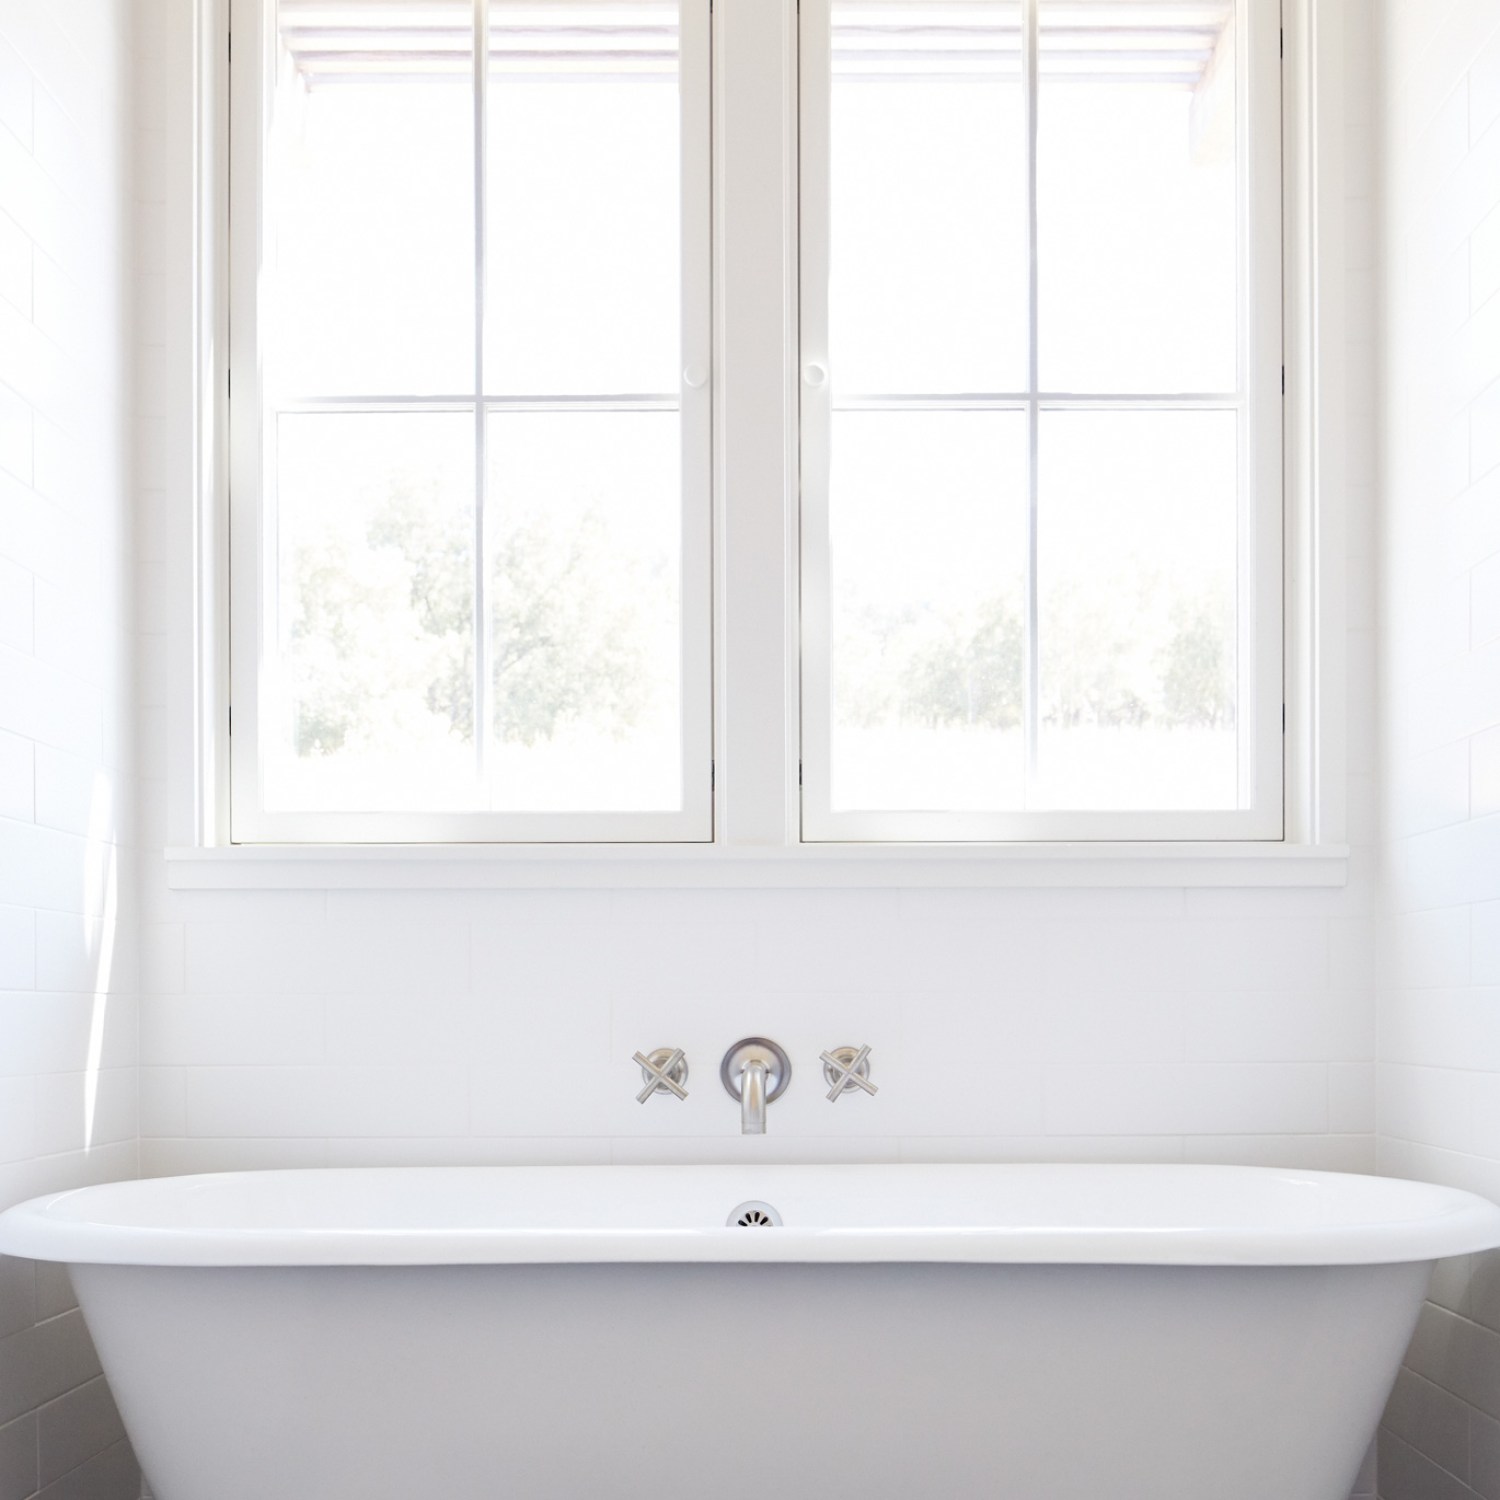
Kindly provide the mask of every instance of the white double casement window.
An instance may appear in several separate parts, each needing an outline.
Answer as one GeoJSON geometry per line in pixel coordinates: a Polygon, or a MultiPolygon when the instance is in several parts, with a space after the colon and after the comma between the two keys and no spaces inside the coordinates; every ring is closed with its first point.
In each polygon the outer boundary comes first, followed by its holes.
{"type": "Polygon", "coordinates": [[[230,219],[231,837],[236,842],[722,843],[739,785],[785,786],[787,842],[858,844],[1275,840],[1283,838],[1282,104],[1277,0],[803,0],[780,46],[736,59],[725,10],[759,1],[594,0],[232,0],[230,219]],[[720,169],[761,123],[782,181],[720,169]],[[741,251],[760,204],[780,197],[783,255],[741,251]],[[782,361],[766,382],[765,340],[745,336],[756,305],[783,312],[782,361]],[[747,482],[757,450],[787,454],[785,485],[747,482]],[[755,630],[755,600],[785,600],[784,629],[755,630]],[[785,718],[785,733],[745,733],[758,701],[785,718]]]}

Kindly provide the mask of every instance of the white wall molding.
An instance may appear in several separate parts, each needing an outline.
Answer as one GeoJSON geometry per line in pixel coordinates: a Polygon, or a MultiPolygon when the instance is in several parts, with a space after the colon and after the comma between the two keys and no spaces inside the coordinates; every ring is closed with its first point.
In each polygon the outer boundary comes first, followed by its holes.
{"type": "Polygon", "coordinates": [[[376,888],[540,888],[1095,887],[1338,887],[1347,883],[1348,847],[1303,847],[1268,844],[1139,845],[849,846],[826,844],[797,849],[587,846],[237,846],[226,849],[172,848],[166,851],[169,884],[175,889],[376,888]]]}
{"type": "Polygon", "coordinates": [[[1287,838],[1309,844],[1344,842],[1347,835],[1347,541],[1345,336],[1350,309],[1346,302],[1345,196],[1347,183],[1346,0],[1287,0],[1283,3],[1285,348],[1286,676],[1287,838]]]}

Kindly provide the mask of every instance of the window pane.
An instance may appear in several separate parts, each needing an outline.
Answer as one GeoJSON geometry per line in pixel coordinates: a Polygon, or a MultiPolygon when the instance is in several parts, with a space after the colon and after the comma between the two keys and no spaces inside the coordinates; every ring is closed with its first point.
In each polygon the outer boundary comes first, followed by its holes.
{"type": "Polygon", "coordinates": [[[925,412],[837,413],[833,422],[830,524],[833,665],[832,802],[841,809],[984,809],[1020,805],[1024,792],[1022,706],[1027,490],[1025,416],[1017,412],[925,412]]]}
{"type": "Polygon", "coordinates": [[[1231,392],[1237,389],[1237,155],[1235,18],[1232,0],[1190,5],[1143,5],[1124,0],[1041,0],[1038,172],[1039,226],[1039,351],[1042,389],[1057,392],[1231,392]]]}
{"type": "Polygon", "coordinates": [[[670,412],[496,413],[489,421],[489,601],[493,704],[489,806],[504,810],[667,811],[681,806],[681,501],[678,415],[670,412]]]}
{"type": "Polygon", "coordinates": [[[268,388],[273,395],[461,393],[472,389],[474,248],[472,10],[466,0],[416,0],[400,7],[400,17],[374,0],[281,0],[277,8],[279,49],[267,159],[267,270],[260,301],[268,388]]]}
{"type": "Polygon", "coordinates": [[[831,123],[829,339],[835,393],[994,392],[1024,388],[1027,373],[1028,261],[1025,137],[1019,46],[1019,7],[1016,3],[927,4],[834,0],[831,123]]]}
{"type": "Polygon", "coordinates": [[[680,375],[680,172],[677,9],[674,3],[626,1],[612,4],[553,4],[542,9],[492,5],[488,148],[487,389],[492,393],[669,393],[678,391],[680,375]]]}
{"type": "Polygon", "coordinates": [[[1136,412],[1043,412],[1040,433],[1039,566],[1040,700],[1039,775],[1031,805],[1059,809],[1231,809],[1239,806],[1236,722],[1237,417],[1233,412],[1136,412]]]}
{"type": "Polygon", "coordinates": [[[272,615],[275,633],[262,686],[260,732],[267,808],[288,810],[425,810],[470,806],[474,798],[473,699],[473,418],[453,414],[283,415],[276,426],[277,538],[272,615]]]}

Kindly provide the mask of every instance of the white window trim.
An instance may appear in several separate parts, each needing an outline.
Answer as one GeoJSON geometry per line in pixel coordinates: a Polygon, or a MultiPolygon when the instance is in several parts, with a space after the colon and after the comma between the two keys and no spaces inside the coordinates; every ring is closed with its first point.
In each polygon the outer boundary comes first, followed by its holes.
{"type": "Polygon", "coordinates": [[[180,542],[174,573],[191,590],[193,630],[174,657],[169,724],[172,782],[167,880],[173,888],[1077,885],[1339,886],[1345,882],[1345,585],[1342,158],[1344,0],[1284,0],[1283,125],[1286,403],[1285,458],[1286,823],[1283,841],[874,845],[800,843],[798,797],[796,411],[797,0],[714,0],[715,346],[715,745],[714,842],[696,845],[232,845],[228,843],[227,630],[226,369],[227,0],[197,0],[194,331],[196,530],[180,542]]]}

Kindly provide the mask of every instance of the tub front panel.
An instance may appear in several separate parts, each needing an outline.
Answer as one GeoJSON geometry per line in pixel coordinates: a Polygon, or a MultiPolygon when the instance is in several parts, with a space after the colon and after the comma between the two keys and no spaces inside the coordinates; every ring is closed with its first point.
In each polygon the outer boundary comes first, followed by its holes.
{"type": "Polygon", "coordinates": [[[1427,1265],[1288,1268],[864,1265],[638,1265],[313,1268],[164,1268],[94,1265],[75,1267],[77,1290],[149,1478],[160,1500],[413,1500],[649,1500],[993,1497],[997,1500],[1345,1500],[1427,1286],[1427,1265]]]}

